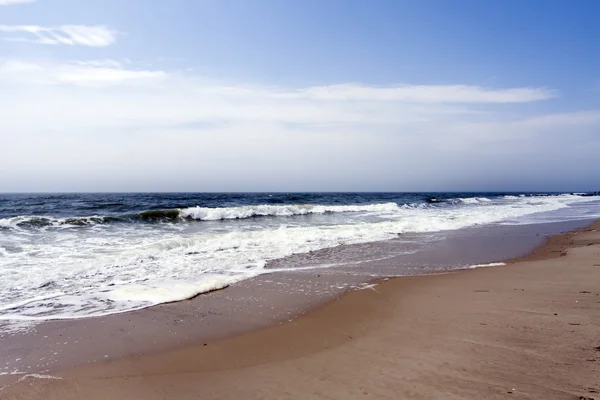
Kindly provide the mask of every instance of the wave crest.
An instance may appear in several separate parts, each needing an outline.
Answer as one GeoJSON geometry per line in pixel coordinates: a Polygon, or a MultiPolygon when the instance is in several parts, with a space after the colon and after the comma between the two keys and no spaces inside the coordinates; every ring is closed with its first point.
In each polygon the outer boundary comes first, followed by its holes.
{"type": "Polygon", "coordinates": [[[395,202],[377,204],[351,205],[336,206],[332,205],[260,205],[210,208],[206,207],[194,207],[178,209],[149,210],[134,214],[129,214],[115,217],[99,216],[60,218],[48,216],[22,216],[0,219],[0,229],[23,228],[61,228],[80,227],[113,222],[129,222],[133,221],[148,222],[176,222],[190,220],[208,221],[242,219],[258,217],[288,217],[300,215],[332,213],[357,212],[390,213],[398,211],[400,208],[395,202]]]}
{"type": "Polygon", "coordinates": [[[488,198],[484,197],[473,197],[469,198],[458,198],[457,200],[465,204],[477,204],[488,203],[492,202],[492,200],[488,198]]]}
{"type": "Polygon", "coordinates": [[[350,205],[339,206],[327,205],[262,205],[231,207],[216,208],[198,207],[193,207],[179,210],[179,214],[181,218],[207,221],[220,220],[243,219],[249,218],[270,216],[285,217],[300,215],[333,213],[352,212],[375,212],[386,213],[398,211],[400,207],[395,203],[384,203],[380,204],[350,205]]]}
{"type": "Polygon", "coordinates": [[[77,217],[67,218],[59,218],[47,216],[19,216],[0,219],[0,229],[23,228],[38,228],[40,229],[52,227],[79,227],[105,223],[115,219],[110,217],[102,216],[77,217]]]}

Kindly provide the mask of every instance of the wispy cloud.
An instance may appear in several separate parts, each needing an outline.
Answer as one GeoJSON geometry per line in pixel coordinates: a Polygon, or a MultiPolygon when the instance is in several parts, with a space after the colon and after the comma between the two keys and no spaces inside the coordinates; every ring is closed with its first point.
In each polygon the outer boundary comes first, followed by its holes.
{"type": "Polygon", "coordinates": [[[359,84],[347,84],[301,88],[294,88],[242,85],[216,85],[188,74],[178,73],[168,73],[162,70],[136,69],[115,60],[101,60],[77,61],[69,63],[34,62],[17,60],[7,60],[0,63],[0,79],[9,75],[11,80],[17,79],[23,84],[45,84],[108,85],[129,83],[133,81],[149,83],[161,79],[169,78],[169,90],[179,86],[189,89],[194,88],[198,90],[198,97],[236,98],[240,101],[261,98],[266,101],[279,102],[283,104],[294,102],[307,104],[314,103],[349,103],[358,102],[378,104],[382,107],[387,107],[383,103],[422,104],[468,104],[521,103],[545,100],[558,96],[558,91],[545,88],[486,88],[478,86],[460,85],[406,85],[383,87],[377,87],[359,84]]]}
{"type": "Polygon", "coordinates": [[[17,4],[21,4],[32,3],[36,1],[37,0],[0,0],[0,6],[11,5],[17,4]]]}
{"type": "Polygon", "coordinates": [[[558,92],[544,88],[520,88],[498,89],[464,85],[407,85],[395,87],[378,88],[352,84],[306,88],[296,94],[310,98],[328,100],[354,100],[393,101],[433,103],[517,103],[530,102],[549,99],[557,96],[558,92]]]}
{"type": "Polygon", "coordinates": [[[115,42],[117,37],[117,32],[104,26],[69,25],[65,25],[57,27],[45,27],[33,25],[0,25],[0,32],[18,35],[14,36],[5,36],[3,40],[28,42],[40,44],[53,45],[79,45],[95,47],[101,47],[108,46],[115,42]]]}
{"type": "MultiPolygon", "coordinates": [[[[350,182],[365,183],[364,189],[397,185],[396,190],[425,190],[447,181],[460,182],[478,176],[483,184],[500,171],[511,177],[522,173],[524,164],[561,166],[566,171],[583,171],[600,149],[596,133],[600,127],[600,109],[563,114],[532,113],[533,107],[520,104],[549,98],[559,93],[545,88],[492,88],[464,85],[398,85],[383,87],[355,84],[314,87],[278,87],[248,84],[228,84],[181,71],[165,71],[110,59],[67,62],[0,60],[0,119],[5,150],[0,158],[0,170],[45,171],[48,181],[94,177],[94,190],[145,190],[159,184],[165,191],[192,187],[198,190],[265,190],[264,181],[281,190],[301,189],[288,182],[311,182],[303,189],[344,190],[360,189],[350,182]]],[[[30,182],[40,182],[39,176],[31,172],[30,182]]]]}
{"type": "MultiPolygon", "coordinates": [[[[556,95],[555,91],[544,89],[518,88],[499,89],[460,85],[436,86],[412,85],[377,87],[355,84],[301,88],[216,83],[204,78],[177,71],[169,72],[153,69],[141,69],[113,60],[96,60],[65,63],[7,60],[0,63],[0,89],[8,93],[12,90],[20,92],[42,85],[55,88],[42,90],[46,93],[52,93],[54,107],[79,109],[81,102],[94,106],[74,115],[67,113],[60,124],[100,126],[176,126],[217,121],[231,123],[264,123],[285,124],[291,129],[305,129],[306,125],[323,127],[339,125],[352,126],[386,126],[413,132],[430,129],[442,131],[441,127],[457,120],[463,125],[483,123],[494,114],[494,104],[508,102],[528,102],[556,95]]],[[[33,108],[25,103],[21,108],[15,107],[13,117],[33,108]]],[[[23,120],[30,119],[23,114],[23,120]]],[[[53,114],[52,119],[60,116],[53,114]]]]}
{"type": "Polygon", "coordinates": [[[158,70],[126,69],[116,60],[99,60],[58,64],[52,63],[39,63],[16,60],[0,62],[0,82],[4,81],[19,85],[52,85],[67,84],[81,86],[108,86],[137,83],[141,83],[145,81],[154,81],[166,77],[166,73],[158,70]]]}

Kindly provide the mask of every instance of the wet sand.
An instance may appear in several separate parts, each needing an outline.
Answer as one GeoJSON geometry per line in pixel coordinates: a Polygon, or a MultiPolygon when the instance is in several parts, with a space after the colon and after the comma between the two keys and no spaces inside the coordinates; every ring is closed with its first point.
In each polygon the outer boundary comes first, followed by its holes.
{"type": "Polygon", "coordinates": [[[530,255],[503,267],[484,268],[427,276],[412,276],[380,281],[373,288],[351,292],[289,322],[224,339],[206,341],[174,349],[98,362],[57,373],[58,380],[25,375],[0,391],[1,399],[204,399],[299,398],[347,399],[360,398],[471,399],[479,398],[560,399],[599,398],[600,380],[600,223],[592,227],[554,237],[530,255]]]}
{"type": "Polygon", "coordinates": [[[189,346],[201,342],[208,342],[287,322],[351,290],[363,287],[375,279],[393,276],[419,275],[443,272],[475,264],[483,264],[527,254],[551,235],[590,225],[590,221],[573,221],[546,224],[478,226],[462,230],[435,233],[403,235],[396,240],[342,246],[289,257],[271,262],[268,267],[272,272],[282,268],[286,271],[264,275],[235,284],[226,289],[205,294],[190,300],[156,306],[137,311],[94,318],[48,321],[33,325],[19,323],[8,327],[24,327],[24,330],[6,332],[0,324],[0,387],[14,382],[26,374],[53,374],[76,366],[189,346]],[[326,268],[309,268],[325,264],[326,268]]]}

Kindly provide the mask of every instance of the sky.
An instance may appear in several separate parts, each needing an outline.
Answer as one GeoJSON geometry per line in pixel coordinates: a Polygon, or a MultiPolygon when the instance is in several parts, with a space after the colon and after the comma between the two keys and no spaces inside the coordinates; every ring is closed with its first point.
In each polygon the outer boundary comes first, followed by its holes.
{"type": "Polygon", "coordinates": [[[0,0],[0,192],[105,191],[600,191],[600,24],[600,2],[593,0],[531,0],[525,1],[429,0],[0,0]]]}

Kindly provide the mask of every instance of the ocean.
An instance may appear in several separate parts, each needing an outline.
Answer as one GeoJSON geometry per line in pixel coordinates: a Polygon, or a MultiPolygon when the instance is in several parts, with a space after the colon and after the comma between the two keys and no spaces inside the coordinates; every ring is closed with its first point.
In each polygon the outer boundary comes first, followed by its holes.
{"type": "MultiPolygon", "coordinates": [[[[600,218],[600,197],[558,193],[193,193],[91,194],[0,194],[0,320],[7,322],[82,318],[120,313],[189,298],[261,275],[301,268],[313,269],[339,266],[362,257],[366,260],[374,255],[337,252],[334,258],[305,257],[303,262],[285,263],[286,258],[349,245],[403,239],[407,234],[428,233],[438,235],[479,225],[519,225],[600,218]]],[[[376,254],[380,259],[399,255],[391,251],[376,254]]],[[[420,240],[427,241],[427,235],[420,235],[420,240]]]]}

